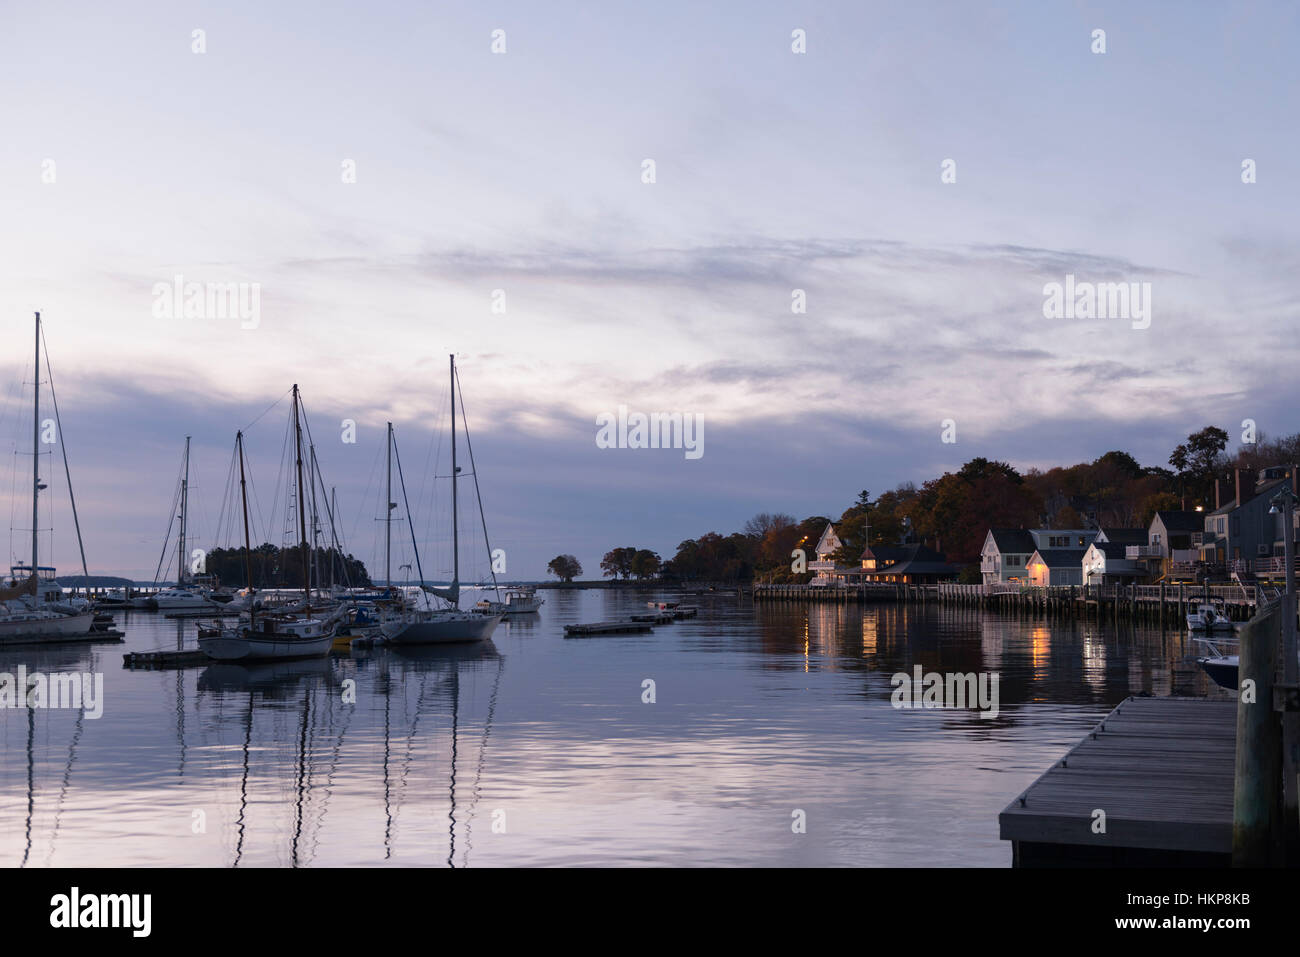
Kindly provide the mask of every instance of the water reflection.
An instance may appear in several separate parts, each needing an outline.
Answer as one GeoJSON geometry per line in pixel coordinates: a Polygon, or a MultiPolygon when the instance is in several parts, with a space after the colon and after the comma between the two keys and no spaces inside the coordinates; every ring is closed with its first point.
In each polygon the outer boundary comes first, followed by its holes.
{"type": "Polygon", "coordinates": [[[0,857],[12,866],[130,864],[231,866],[549,864],[1006,864],[1007,852],[996,835],[996,812],[1102,715],[1128,694],[1220,694],[1198,669],[1184,633],[1090,621],[1051,621],[914,605],[753,605],[726,594],[699,596],[700,616],[637,635],[565,640],[562,625],[643,610],[646,594],[563,591],[550,594],[542,613],[504,621],[493,642],[473,647],[380,649],[321,660],[136,672],[121,669],[122,652],[193,645],[193,624],[128,612],[126,644],[0,650],[0,671],[103,672],[105,714],[23,707],[0,711],[0,857]],[[890,706],[891,676],[917,666],[942,673],[999,673],[1000,715],[991,721],[973,709],[902,713],[890,706]],[[788,831],[790,807],[806,808],[815,826],[798,839],[788,831]],[[642,681],[656,681],[657,703],[643,703],[642,681]]]}

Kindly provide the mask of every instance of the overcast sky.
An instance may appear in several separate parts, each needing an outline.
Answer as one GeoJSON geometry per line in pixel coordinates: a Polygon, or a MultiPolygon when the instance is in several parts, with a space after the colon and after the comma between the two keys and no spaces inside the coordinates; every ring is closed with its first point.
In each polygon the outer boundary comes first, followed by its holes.
{"type": "MultiPolygon", "coordinates": [[[[234,435],[300,382],[327,484],[336,486],[347,544],[375,570],[384,421],[396,422],[419,535],[440,538],[430,491],[433,431],[446,407],[446,356],[458,354],[492,546],[506,548],[509,578],[542,578],[548,558],[572,551],[594,576],[604,550],[630,544],[670,555],[683,538],[735,530],[756,510],[838,514],[858,493],[926,479],[980,454],[1024,467],[1071,463],[1120,447],[1155,465],[1190,431],[1213,422],[1236,436],[1245,417],[1270,434],[1296,431],[1294,325],[1300,300],[1299,14],[1294,4],[1088,3],[745,3],[703,9],[695,3],[168,3],[0,5],[0,311],[4,442],[28,450],[31,312],[43,312],[91,571],[153,577],[185,435],[194,435],[195,535],[214,545],[234,435]],[[705,452],[596,448],[596,415],[619,409],[702,414],[705,452]],[[1077,281],[1151,283],[1150,328],[1122,319],[1044,319],[1044,287],[1077,281]],[[157,317],[154,287],[181,274],[187,282],[259,284],[257,328],[235,319],[157,317]],[[356,444],[342,442],[342,420],[358,423],[356,444]],[[955,420],[957,443],[941,442],[943,419],[955,420]],[[794,30],[806,31],[806,54],[792,52],[794,30]],[[807,313],[792,312],[794,289],[805,291],[807,313]]],[[[288,408],[282,404],[257,421],[248,438],[271,540],[283,534],[271,507],[288,408]]],[[[63,573],[77,570],[59,459],[42,467],[53,487],[54,557],[63,573]]],[[[27,555],[26,483],[7,481],[13,556],[27,555]]]]}

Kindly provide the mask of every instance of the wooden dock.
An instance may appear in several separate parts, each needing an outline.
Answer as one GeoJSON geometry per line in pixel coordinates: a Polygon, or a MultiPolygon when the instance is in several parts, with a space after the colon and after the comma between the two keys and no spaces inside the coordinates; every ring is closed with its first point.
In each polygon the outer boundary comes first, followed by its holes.
{"type": "Polygon", "coordinates": [[[132,652],[124,655],[123,666],[130,669],[148,669],[179,668],[209,663],[211,659],[199,649],[175,649],[149,652],[132,652]]]}
{"type": "Polygon", "coordinates": [[[1227,866],[1231,863],[1236,719],[1236,699],[1155,698],[1131,697],[1120,704],[1079,743],[1010,804],[999,816],[1000,838],[1012,842],[1013,866],[1227,866]],[[1099,830],[1099,811],[1104,812],[1104,832],[1099,830]]]}
{"type": "Polygon", "coordinates": [[[564,629],[566,637],[621,633],[652,632],[654,623],[629,619],[622,621],[613,621],[566,625],[564,629]]]}
{"type": "Polygon", "coordinates": [[[240,610],[216,609],[218,610],[184,610],[164,613],[164,619],[213,619],[231,617],[237,617],[244,612],[240,610]]]}

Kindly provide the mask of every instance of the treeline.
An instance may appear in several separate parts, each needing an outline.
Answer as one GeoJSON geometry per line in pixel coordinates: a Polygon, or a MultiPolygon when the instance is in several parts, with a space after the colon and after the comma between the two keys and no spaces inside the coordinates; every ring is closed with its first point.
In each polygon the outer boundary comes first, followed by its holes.
{"type": "MultiPolygon", "coordinates": [[[[296,546],[285,548],[266,543],[253,548],[250,556],[255,588],[299,588],[303,586],[302,550],[296,546]]],[[[317,547],[314,551],[316,584],[336,584],[370,588],[372,583],[364,563],[350,555],[342,555],[335,549],[317,547]]],[[[244,549],[239,548],[215,548],[207,553],[204,571],[215,576],[222,585],[240,589],[248,585],[244,549]]],[[[308,562],[314,555],[309,548],[308,562]]]]}
{"type": "Polygon", "coordinates": [[[865,545],[917,540],[944,553],[949,561],[963,566],[963,579],[977,582],[979,553],[989,527],[1147,527],[1157,510],[1214,509],[1214,480],[1229,480],[1234,466],[1254,470],[1300,462],[1300,434],[1270,440],[1261,433],[1227,454],[1228,432],[1211,425],[1192,434],[1170,452],[1168,466],[1142,466],[1131,454],[1116,449],[1086,463],[1021,473],[1006,462],[977,458],[918,487],[909,481],[873,499],[866,489],[838,517],[814,516],[799,520],[785,513],[762,513],[749,520],[742,531],[725,536],[714,532],[680,543],[674,556],[660,564],[660,578],[679,580],[805,582],[811,575],[793,571],[791,553],[801,547],[809,559],[827,523],[832,521],[843,544],[835,559],[842,564],[857,564],[865,545]]]}

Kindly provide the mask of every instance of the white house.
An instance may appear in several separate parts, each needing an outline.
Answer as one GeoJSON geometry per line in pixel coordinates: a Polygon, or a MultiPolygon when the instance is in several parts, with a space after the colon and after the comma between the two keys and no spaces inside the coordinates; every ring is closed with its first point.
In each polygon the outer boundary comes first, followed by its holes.
{"type": "Polygon", "coordinates": [[[816,559],[808,564],[809,570],[815,573],[809,585],[819,587],[826,587],[839,582],[835,573],[836,565],[833,557],[834,553],[842,547],[842,543],[836,534],[833,524],[828,524],[815,547],[816,559]]]}
{"type": "Polygon", "coordinates": [[[981,554],[981,570],[983,583],[1010,582],[1029,583],[1028,563],[1036,550],[1078,550],[1080,554],[1098,537],[1098,529],[989,529],[981,554]]]}
{"type": "Polygon", "coordinates": [[[1083,584],[1101,584],[1130,583],[1136,579],[1145,576],[1146,570],[1141,562],[1128,557],[1128,545],[1121,542],[1103,542],[1099,540],[1092,543],[1085,552],[1081,564],[1083,584]]]}
{"type": "Polygon", "coordinates": [[[1083,584],[1082,569],[1086,548],[1043,548],[1034,550],[1027,564],[1027,578],[1028,584],[1039,587],[1078,585],[1083,584]]]}

